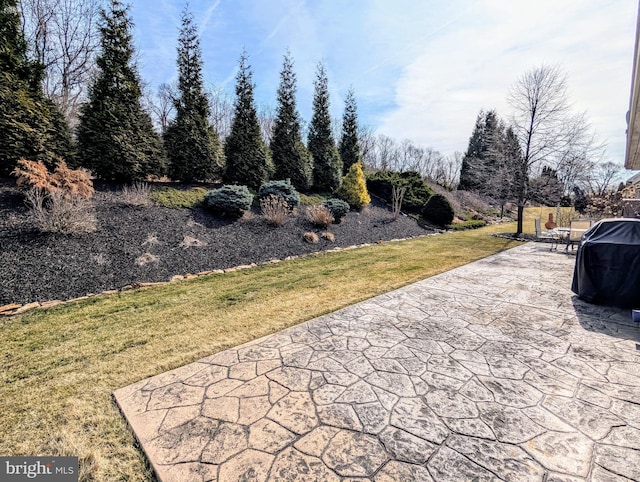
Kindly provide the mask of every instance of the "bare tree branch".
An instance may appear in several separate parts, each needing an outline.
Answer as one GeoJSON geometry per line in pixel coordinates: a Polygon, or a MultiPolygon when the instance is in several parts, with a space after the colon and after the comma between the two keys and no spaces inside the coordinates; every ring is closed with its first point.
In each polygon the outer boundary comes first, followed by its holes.
{"type": "Polygon", "coordinates": [[[207,90],[210,107],[210,121],[216,130],[222,141],[230,134],[234,112],[234,97],[221,87],[210,85],[207,90]]]}
{"type": "Polygon", "coordinates": [[[613,188],[617,187],[616,185],[620,180],[620,175],[624,167],[611,161],[608,162],[596,164],[592,170],[588,179],[589,190],[591,195],[597,197],[602,197],[613,188]]]}
{"type": "Polygon", "coordinates": [[[518,208],[517,233],[522,233],[524,208],[531,195],[529,183],[530,174],[536,165],[554,156],[568,144],[566,129],[563,129],[563,124],[569,116],[569,105],[567,99],[566,78],[560,67],[543,65],[526,72],[518,79],[509,92],[508,101],[513,109],[512,127],[519,140],[522,151],[521,158],[514,167],[515,175],[514,191],[518,208]]]}
{"type": "Polygon", "coordinates": [[[77,123],[78,109],[86,94],[86,88],[94,67],[94,57],[99,45],[97,26],[100,4],[99,0],[21,0],[20,5],[23,21],[24,32],[33,55],[44,67],[45,71],[43,89],[46,95],[56,103],[72,127],[77,123]]]}

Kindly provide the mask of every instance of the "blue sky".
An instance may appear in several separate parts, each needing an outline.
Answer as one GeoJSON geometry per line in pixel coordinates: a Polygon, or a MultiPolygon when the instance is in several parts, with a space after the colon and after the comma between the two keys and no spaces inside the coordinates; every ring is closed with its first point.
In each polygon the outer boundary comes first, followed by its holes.
{"type": "MultiPolygon", "coordinates": [[[[408,139],[446,154],[465,150],[479,109],[495,109],[507,120],[511,112],[506,100],[508,89],[524,71],[542,64],[560,64],[567,74],[570,99],[576,112],[586,111],[600,139],[607,142],[608,159],[621,164],[624,159],[625,135],[638,1],[632,0],[398,0],[190,0],[189,5],[201,33],[205,81],[233,92],[236,65],[243,48],[250,54],[258,105],[274,105],[283,55],[288,48],[293,55],[298,81],[298,107],[303,118],[310,120],[314,75],[318,61],[324,61],[328,71],[333,116],[341,117],[346,90],[352,85],[357,97],[360,122],[399,140],[408,139]]],[[[152,88],[176,78],[176,43],[184,1],[171,0],[134,0],[131,8],[141,76],[152,88]]]]}

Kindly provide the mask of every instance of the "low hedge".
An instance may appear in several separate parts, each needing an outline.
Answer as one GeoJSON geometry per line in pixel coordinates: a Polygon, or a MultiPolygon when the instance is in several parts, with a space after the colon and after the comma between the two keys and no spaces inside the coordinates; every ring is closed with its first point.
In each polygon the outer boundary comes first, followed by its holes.
{"type": "Polygon", "coordinates": [[[475,220],[474,219],[470,220],[451,224],[450,228],[454,231],[459,231],[471,229],[477,229],[486,226],[487,222],[484,220],[475,220]]]}

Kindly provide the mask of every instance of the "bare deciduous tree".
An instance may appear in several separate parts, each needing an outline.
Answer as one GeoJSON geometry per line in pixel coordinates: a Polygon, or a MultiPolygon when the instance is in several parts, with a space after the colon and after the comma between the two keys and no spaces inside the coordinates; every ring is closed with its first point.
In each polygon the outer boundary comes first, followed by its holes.
{"type": "Polygon", "coordinates": [[[276,118],[276,111],[274,107],[268,105],[264,105],[259,108],[257,115],[258,115],[258,120],[261,130],[262,138],[265,145],[269,146],[271,142],[274,127],[276,118]]]}
{"type": "Polygon", "coordinates": [[[573,116],[564,123],[564,128],[566,132],[566,141],[564,146],[556,155],[555,167],[560,181],[563,185],[565,195],[569,195],[573,191],[574,185],[586,190],[589,186],[589,179],[594,168],[603,161],[605,150],[605,145],[597,140],[596,134],[592,131],[585,113],[573,116]]]}
{"type": "Polygon", "coordinates": [[[142,92],[142,103],[144,108],[149,114],[154,122],[154,126],[160,133],[164,135],[175,110],[174,101],[176,95],[176,85],[172,84],[163,83],[159,87],[156,93],[152,92],[148,85],[143,85],[142,92]]]}
{"type": "Polygon", "coordinates": [[[607,162],[595,164],[591,170],[588,181],[590,192],[592,196],[601,197],[611,190],[611,188],[616,187],[622,170],[622,166],[613,162],[609,161],[607,162]]]}
{"type": "Polygon", "coordinates": [[[374,167],[375,161],[376,138],[374,129],[370,126],[360,124],[358,131],[358,142],[360,146],[363,162],[365,166],[370,168],[374,167]]]}
{"type": "Polygon", "coordinates": [[[210,121],[216,130],[221,139],[224,140],[228,135],[231,129],[234,111],[234,103],[233,96],[221,87],[214,86],[210,86],[207,90],[210,107],[210,121]]]}
{"type": "Polygon", "coordinates": [[[84,99],[86,88],[94,67],[94,57],[99,45],[99,37],[97,29],[100,5],[99,0],[21,0],[20,5],[23,22],[23,29],[33,55],[44,67],[44,74],[43,90],[50,99],[55,102],[72,126],[76,124],[79,105],[84,99]]]}
{"type": "Polygon", "coordinates": [[[512,122],[513,128],[520,142],[523,157],[513,167],[515,171],[514,193],[517,204],[517,233],[522,233],[524,208],[530,197],[529,178],[532,169],[544,160],[555,155],[565,147],[568,141],[566,129],[563,128],[563,123],[569,116],[569,106],[567,100],[566,77],[559,67],[543,65],[526,72],[518,79],[509,92],[508,100],[514,111],[512,122]]]}
{"type": "Polygon", "coordinates": [[[460,171],[464,154],[459,151],[457,151],[445,157],[440,157],[437,161],[434,169],[433,180],[438,184],[450,190],[454,190],[458,183],[460,171]]]}
{"type": "Polygon", "coordinates": [[[378,134],[376,141],[375,165],[373,167],[380,169],[398,169],[398,150],[396,141],[394,139],[383,134],[378,134]]]}

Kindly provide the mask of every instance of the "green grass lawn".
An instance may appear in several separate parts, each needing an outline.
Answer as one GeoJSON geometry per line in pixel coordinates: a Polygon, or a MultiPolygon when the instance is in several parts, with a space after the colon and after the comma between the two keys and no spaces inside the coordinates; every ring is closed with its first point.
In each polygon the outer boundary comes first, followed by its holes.
{"type": "Polygon", "coordinates": [[[490,233],[515,231],[515,224],[505,224],[469,231],[458,232],[319,255],[222,275],[215,275],[114,295],[98,297],[46,310],[38,310],[0,322],[0,342],[2,357],[0,392],[0,453],[4,455],[73,455],[81,457],[81,471],[83,480],[148,480],[152,475],[111,395],[115,389],[312,318],[518,245],[515,241],[491,237],[490,233]]]}

